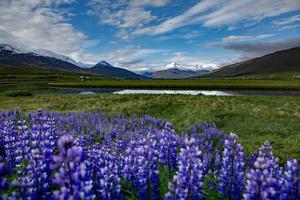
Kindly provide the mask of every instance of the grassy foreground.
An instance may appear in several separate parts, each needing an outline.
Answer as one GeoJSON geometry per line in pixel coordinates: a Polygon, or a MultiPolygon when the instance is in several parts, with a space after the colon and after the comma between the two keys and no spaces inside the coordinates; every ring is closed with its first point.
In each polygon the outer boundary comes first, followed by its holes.
{"type": "Polygon", "coordinates": [[[88,88],[118,88],[122,89],[126,88],[147,89],[254,89],[277,90],[300,90],[300,78],[296,78],[292,79],[199,79],[169,80],[103,80],[80,82],[53,82],[48,84],[49,86],[58,87],[88,88]]]}
{"type": "Polygon", "coordinates": [[[285,160],[291,156],[300,160],[300,98],[296,97],[245,97],[227,97],[205,96],[167,95],[122,95],[102,94],[100,95],[37,95],[31,97],[7,97],[0,94],[0,110],[14,109],[19,108],[26,112],[33,111],[39,108],[55,111],[104,111],[112,114],[121,113],[126,115],[135,114],[140,115],[147,114],[151,116],[165,119],[172,122],[176,130],[180,132],[194,124],[204,121],[215,122],[219,128],[228,133],[233,132],[237,133],[240,137],[242,143],[248,153],[256,151],[259,146],[266,140],[270,140],[275,152],[281,159],[285,160]]]}

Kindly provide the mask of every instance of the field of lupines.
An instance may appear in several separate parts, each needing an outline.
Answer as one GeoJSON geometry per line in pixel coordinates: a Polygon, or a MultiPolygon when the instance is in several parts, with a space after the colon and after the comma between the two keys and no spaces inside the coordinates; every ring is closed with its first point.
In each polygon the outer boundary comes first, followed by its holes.
{"type": "Polygon", "coordinates": [[[0,112],[0,199],[138,199],[177,199],[276,199],[285,200],[300,199],[300,175],[298,161],[293,159],[288,160],[284,166],[280,166],[278,159],[272,152],[272,147],[266,141],[259,150],[251,155],[245,155],[236,134],[228,135],[217,129],[215,125],[204,123],[193,126],[183,134],[178,134],[172,129],[172,125],[164,120],[152,118],[148,116],[140,117],[109,116],[104,113],[58,113],[39,110],[26,116],[18,111],[12,111],[0,112]]]}

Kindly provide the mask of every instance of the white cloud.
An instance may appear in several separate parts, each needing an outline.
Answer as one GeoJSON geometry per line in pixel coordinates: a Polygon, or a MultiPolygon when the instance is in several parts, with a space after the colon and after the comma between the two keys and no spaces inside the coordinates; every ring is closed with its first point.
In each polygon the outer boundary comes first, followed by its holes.
{"type": "Polygon", "coordinates": [[[84,53],[84,48],[92,46],[99,42],[95,40],[88,40],[87,36],[75,29],[68,21],[65,10],[61,10],[57,7],[64,3],[72,3],[72,0],[25,0],[27,1],[19,0],[1,0],[0,5],[0,42],[14,45],[26,49],[45,49],[72,57],[73,59],[78,60],[84,53]]]}
{"type": "Polygon", "coordinates": [[[141,48],[133,46],[129,46],[125,48],[118,49],[109,53],[102,55],[103,59],[107,60],[107,61],[112,63],[113,65],[123,67],[134,71],[139,70],[138,67],[142,63],[144,63],[147,58],[164,53],[169,53],[170,51],[171,50],[159,49],[141,48]]]}
{"type": "Polygon", "coordinates": [[[156,40],[161,41],[176,39],[192,39],[198,37],[202,35],[202,32],[198,31],[192,31],[185,33],[181,33],[177,34],[167,35],[156,37],[156,40]]]}
{"type": "Polygon", "coordinates": [[[182,14],[167,20],[156,26],[151,27],[147,27],[143,29],[137,30],[133,33],[136,35],[144,34],[148,34],[155,35],[164,33],[169,32],[177,28],[178,28],[195,23],[193,22],[193,17],[194,17],[198,14],[207,10],[217,5],[220,1],[218,0],[205,0],[200,2],[191,8],[186,11],[182,14]]]}
{"type": "Polygon", "coordinates": [[[203,59],[202,59],[198,57],[185,55],[187,54],[183,52],[175,52],[172,57],[167,60],[167,62],[175,62],[181,65],[189,67],[193,70],[209,67],[215,68],[219,66],[215,61],[203,59]]]}
{"type": "Polygon", "coordinates": [[[243,1],[237,0],[232,0],[220,8],[209,14],[203,17],[204,23],[203,25],[208,27],[215,26],[226,25],[239,22],[243,20],[244,21],[248,21],[246,20],[253,21],[260,20],[265,18],[279,15],[283,13],[290,12],[296,10],[300,8],[300,0],[262,0],[258,1],[254,0],[247,0],[243,1]]]}
{"type": "Polygon", "coordinates": [[[300,46],[300,39],[299,37],[297,38],[293,38],[285,39],[277,41],[269,42],[264,42],[246,43],[232,44],[228,44],[224,45],[225,49],[233,50],[242,53],[244,59],[252,58],[255,57],[260,56],[278,51],[291,48],[298,47],[300,46]]]}
{"type": "Polygon", "coordinates": [[[149,35],[156,35],[166,33],[174,30],[181,27],[194,24],[200,24],[205,27],[231,26],[240,23],[256,22],[265,18],[277,16],[281,14],[286,13],[300,9],[300,0],[258,0],[260,1],[252,0],[230,0],[226,1],[210,0],[203,0],[191,8],[180,15],[167,20],[157,25],[136,30],[133,34],[138,35],[148,34],[149,35]]]}
{"type": "Polygon", "coordinates": [[[159,7],[163,6],[167,4],[169,0],[132,0],[131,3],[134,6],[148,6],[159,7]]]}
{"type": "Polygon", "coordinates": [[[262,34],[260,35],[251,36],[249,35],[231,35],[223,38],[221,42],[224,43],[239,42],[250,41],[262,39],[269,38],[273,36],[272,34],[262,34]]]}
{"type": "Polygon", "coordinates": [[[283,26],[278,29],[278,31],[284,31],[294,29],[300,26],[297,24],[294,25],[291,25],[283,26]]]}
{"type": "Polygon", "coordinates": [[[273,34],[262,34],[260,35],[233,35],[227,36],[223,38],[219,41],[215,41],[207,43],[202,46],[207,47],[211,47],[217,45],[225,45],[231,43],[237,43],[253,41],[264,39],[268,38],[273,37],[273,34]]]}
{"type": "Polygon", "coordinates": [[[274,24],[279,25],[285,25],[298,22],[300,21],[300,15],[295,15],[293,16],[285,19],[281,19],[279,20],[273,21],[274,24]]]}
{"type": "Polygon", "coordinates": [[[99,17],[99,24],[106,24],[118,27],[120,30],[118,35],[124,39],[128,39],[131,37],[131,33],[135,30],[143,27],[158,17],[152,14],[151,10],[146,8],[153,7],[158,7],[165,6],[168,2],[168,0],[132,0],[128,1],[118,0],[90,0],[89,4],[91,8],[89,14],[95,15],[99,17]]]}

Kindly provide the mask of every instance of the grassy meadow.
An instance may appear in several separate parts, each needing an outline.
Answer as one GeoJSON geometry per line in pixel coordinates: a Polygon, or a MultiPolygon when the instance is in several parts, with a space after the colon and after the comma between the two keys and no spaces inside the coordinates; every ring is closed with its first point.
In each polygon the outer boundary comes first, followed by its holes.
{"type": "Polygon", "coordinates": [[[80,76],[88,76],[90,80],[99,80],[104,79],[104,78],[98,75],[84,73],[65,71],[51,70],[48,68],[43,69],[34,67],[22,67],[0,66],[0,84],[6,83],[10,83],[10,84],[14,83],[39,84],[46,84],[46,86],[48,82],[71,81],[78,81],[80,80],[80,76]]]}
{"type": "Polygon", "coordinates": [[[114,80],[98,80],[79,82],[80,81],[70,82],[51,82],[47,85],[54,87],[91,88],[109,88],[132,89],[244,89],[277,90],[300,90],[300,78],[288,79],[245,79],[235,78],[233,79],[196,79],[174,80],[114,80]]]}
{"type": "Polygon", "coordinates": [[[76,112],[85,111],[103,111],[110,114],[141,115],[147,114],[154,117],[158,117],[172,122],[175,129],[180,132],[197,123],[205,121],[216,123],[218,127],[228,133],[233,132],[238,134],[247,153],[254,152],[266,140],[270,141],[277,155],[284,160],[293,156],[300,160],[300,97],[245,96],[220,97],[216,96],[162,95],[117,95],[109,94],[87,95],[64,95],[49,94],[53,88],[71,88],[130,89],[211,89],[215,90],[228,89],[292,90],[300,90],[300,80],[298,76],[274,76],[239,78],[211,79],[161,80],[109,80],[97,75],[65,72],[61,71],[44,70],[33,68],[16,68],[0,67],[0,76],[0,110],[14,109],[18,108],[26,112],[34,111],[38,108],[53,111],[72,111],[76,112]],[[80,76],[90,77],[81,83],[80,76]],[[17,84],[12,87],[2,87],[6,85],[17,84]]]}
{"type": "Polygon", "coordinates": [[[179,132],[183,131],[192,125],[203,121],[214,122],[221,129],[228,133],[233,132],[238,134],[247,153],[254,152],[266,140],[270,141],[276,154],[283,160],[293,157],[300,159],[300,97],[275,97],[242,96],[228,97],[206,96],[172,95],[123,95],[101,94],[99,95],[36,95],[28,97],[8,97],[4,95],[0,95],[0,110],[5,110],[18,108],[26,112],[34,111],[38,108],[42,108],[46,110],[67,112],[68,111],[80,112],[81,111],[103,111],[112,114],[116,114],[121,113],[127,115],[135,114],[140,115],[146,114],[152,116],[168,120],[173,123],[174,128],[179,132]]]}

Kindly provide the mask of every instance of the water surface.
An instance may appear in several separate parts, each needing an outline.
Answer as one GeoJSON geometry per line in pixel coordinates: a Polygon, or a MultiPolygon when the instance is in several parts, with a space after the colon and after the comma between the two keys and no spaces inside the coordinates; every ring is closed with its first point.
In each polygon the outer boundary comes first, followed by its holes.
{"type": "Polygon", "coordinates": [[[283,90],[285,91],[271,90],[156,90],[134,89],[123,90],[117,89],[89,89],[67,88],[55,88],[46,86],[40,87],[42,86],[15,85],[9,84],[0,84],[0,94],[8,91],[21,90],[25,90],[30,91],[35,94],[80,94],[84,95],[95,94],[114,94],[118,95],[135,94],[159,94],[182,95],[194,95],[217,96],[289,96],[300,97],[300,91],[291,91],[283,90]]]}
{"type": "Polygon", "coordinates": [[[232,90],[228,91],[228,90],[224,91],[218,90],[141,90],[143,89],[137,90],[138,89],[132,90],[116,90],[94,89],[88,90],[86,89],[59,89],[62,91],[55,93],[66,94],[84,94],[82,95],[91,94],[116,94],[120,95],[133,94],[158,94],[181,95],[194,95],[217,96],[291,96],[300,97],[300,91],[285,91],[263,90],[232,90]]]}

